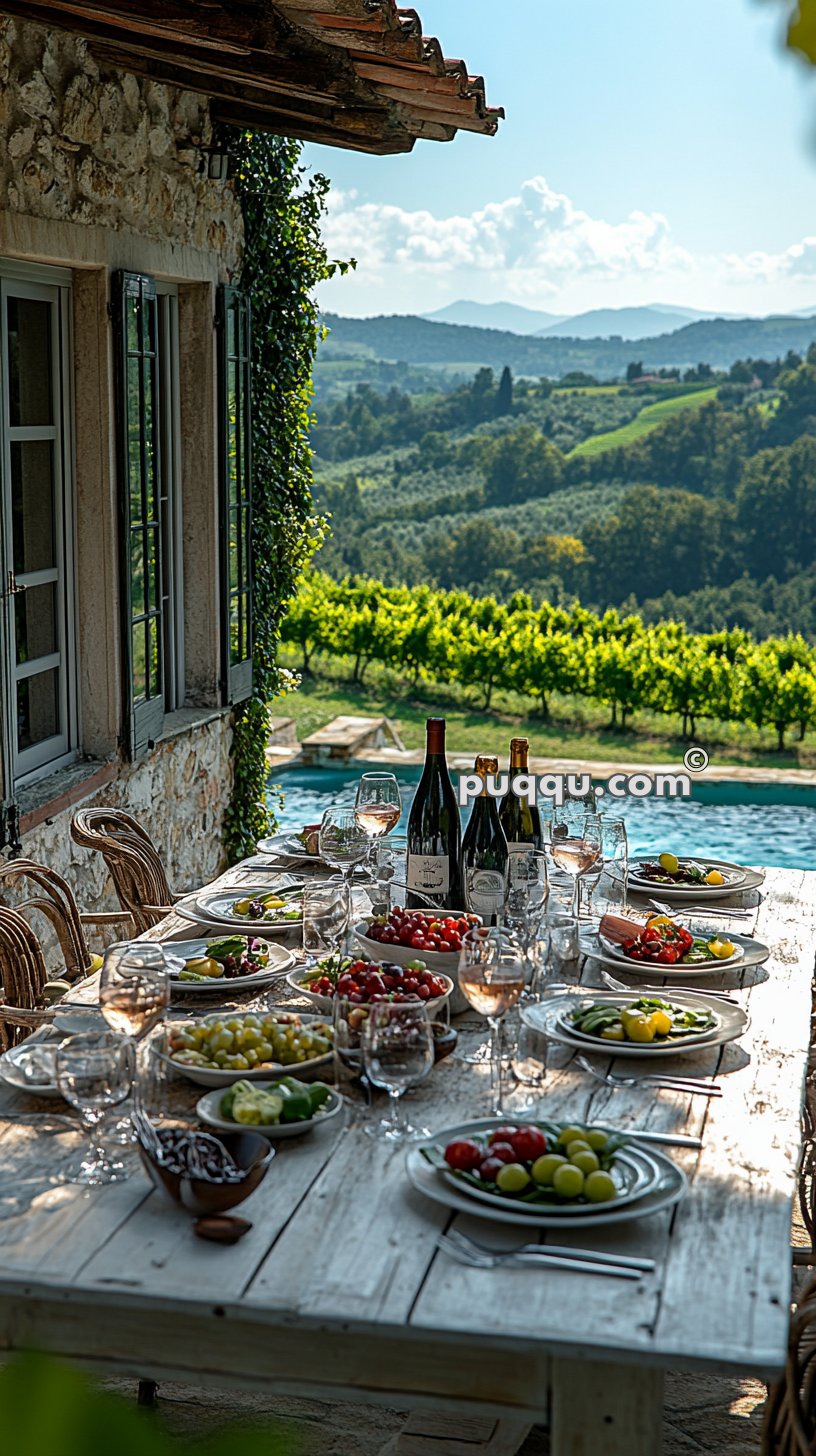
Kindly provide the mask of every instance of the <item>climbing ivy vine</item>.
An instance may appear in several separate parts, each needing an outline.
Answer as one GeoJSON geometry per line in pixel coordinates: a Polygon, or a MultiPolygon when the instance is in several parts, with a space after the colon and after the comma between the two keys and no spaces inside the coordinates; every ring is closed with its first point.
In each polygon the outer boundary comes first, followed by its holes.
{"type": "Polygon", "coordinates": [[[275,826],[266,804],[268,713],[269,703],[289,684],[291,676],[278,667],[277,652],[281,624],[302,570],[322,540],[326,522],[314,514],[312,503],[312,453],[310,445],[313,358],[322,333],[314,293],[315,285],[354,264],[329,261],[319,232],[329,183],[322,174],[306,175],[298,141],[230,128],[227,133],[236,187],[244,218],[245,250],[240,285],[251,298],[253,329],[253,509],[252,540],[254,596],[253,695],[237,709],[233,742],[234,788],[225,823],[225,847],[230,863],[254,850],[256,840],[275,826]]]}

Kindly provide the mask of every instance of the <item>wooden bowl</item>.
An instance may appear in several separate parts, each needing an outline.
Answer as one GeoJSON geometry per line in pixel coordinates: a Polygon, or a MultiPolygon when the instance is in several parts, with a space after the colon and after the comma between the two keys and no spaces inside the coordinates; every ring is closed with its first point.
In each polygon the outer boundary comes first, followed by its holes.
{"type": "Polygon", "coordinates": [[[222,1213],[245,1201],[264,1179],[276,1151],[267,1138],[251,1130],[222,1134],[219,1139],[240,1168],[248,1170],[247,1175],[240,1183],[220,1183],[173,1172],[158,1163],[150,1151],[138,1140],[137,1145],[143,1165],[155,1187],[196,1217],[222,1213]]]}

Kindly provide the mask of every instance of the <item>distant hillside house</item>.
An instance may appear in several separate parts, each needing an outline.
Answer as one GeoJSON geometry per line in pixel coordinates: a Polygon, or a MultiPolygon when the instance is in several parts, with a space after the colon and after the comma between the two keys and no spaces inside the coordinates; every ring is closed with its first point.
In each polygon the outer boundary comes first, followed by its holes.
{"type": "Polygon", "coordinates": [[[71,842],[67,822],[76,803],[90,799],[130,808],[154,835],[178,884],[201,880],[219,868],[224,813],[231,794],[230,740],[234,705],[251,691],[252,621],[249,308],[239,288],[244,229],[217,123],[251,127],[381,154],[410,151],[417,139],[451,140],[459,127],[492,135],[502,113],[485,105],[484,85],[422,34],[420,18],[389,0],[326,0],[237,7],[210,0],[169,8],[149,1],[117,10],[106,3],[0,2],[0,655],[0,846],[66,870],[87,905],[102,892],[102,879],[71,842]]]}

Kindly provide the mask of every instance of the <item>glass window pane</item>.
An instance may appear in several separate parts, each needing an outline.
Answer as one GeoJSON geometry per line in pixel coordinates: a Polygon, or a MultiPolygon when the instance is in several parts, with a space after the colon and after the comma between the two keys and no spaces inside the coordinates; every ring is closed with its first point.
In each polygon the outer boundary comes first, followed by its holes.
{"type": "Polygon", "coordinates": [[[51,425],[53,420],[51,317],[52,305],[44,301],[9,296],[7,305],[10,426],[51,425]]]}
{"type": "Polygon", "coordinates": [[[57,651],[57,620],[54,582],[27,588],[14,598],[16,654],[17,664],[24,664],[57,651]]]}
{"type": "Polygon", "coordinates": [[[131,531],[131,617],[137,617],[145,612],[145,584],[144,537],[141,530],[131,531]]]}
{"type": "Polygon", "coordinates": [[[17,685],[17,732],[18,750],[22,751],[55,736],[59,730],[59,670],[55,668],[20,680],[17,685]]]}
{"type": "Polygon", "coordinates": [[[239,349],[238,320],[238,308],[234,303],[229,307],[227,316],[228,326],[228,352],[229,356],[237,356],[239,349]]]}
{"type": "Polygon", "coordinates": [[[52,567],[56,564],[55,547],[53,448],[49,441],[17,441],[10,444],[11,468],[11,495],[14,572],[18,574],[52,567]]]}
{"type": "Polygon", "coordinates": [[[156,349],[156,327],[157,303],[155,298],[145,298],[143,302],[143,349],[145,353],[154,353],[156,349]]]}
{"type": "Polygon", "coordinates": [[[140,313],[138,296],[129,293],[125,300],[126,334],[126,343],[128,352],[136,354],[140,352],[140,342],[139,319],[140,313]]]}
{"type": "Polygon", "coordinates": [[[142,365],[144,384],[144,416],[142,427],[146,468],[146,520],[156,520],[158,516],[157,465],[156,456],[156,421],[154,399],[155,377],[155,365],[153,360],[144,360],[142,365]]]}
{"type": "Polygon", "coordinates": [[[145,532],[146,562],[146,609],[156,611],[161,605],[161,588],[159,542],[159,527],[150,527],[145,532]]]}
{"type": "Polygon", "coordinates": [[[241,661],[240,626],[239,603],[238,594],[230,595],[230,619],[229,628],[230,660],[231,664],[241,661]]]}
{"type": "Polygon", "coordinates": [[[240,555],[238,533],[238,512],[232,509],[229,514],[229,590],[236,590],[240,585],[240,555]]]}
{"type": "Polygon", "coordinates": [[[149,630],[148,635],[148,660],[149,664],[148,681],[149,697],[162,696],[161,630],[161,621],[153,618],[146,624],[149,630]]]}
{"type": "Polygon", "coordinates": [[[133,626],[132,631],[132,669],[133,695],[134,701],[144,700],[146,696],[146,663],[145,640],[145,623],[140,623],[133,626]]]}

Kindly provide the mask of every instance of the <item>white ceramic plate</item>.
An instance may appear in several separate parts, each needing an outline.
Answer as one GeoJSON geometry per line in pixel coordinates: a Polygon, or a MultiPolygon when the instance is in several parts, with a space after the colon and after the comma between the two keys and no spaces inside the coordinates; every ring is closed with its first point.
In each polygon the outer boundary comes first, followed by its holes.
{"type": "MultiPolygon", "coordinates": [[[[267,963],[263,970],[251,975],[231,978],[215,977],[200,981],[188,981],[171,974],[169,981],[173,995],[184,994],[223,994],[252,988],[261,989],[284,976],[294,962],[294,954],[280,946],[269,941],[263,941],[268,958],[267,963]]],[[[165,942],[167,949],[185,961],[206,955],[207,939],[185,941],[165,942]]]]}
{"type": "MultiPolygon", "coordinates": [[[[486,1203],[469,1197],[464,1192],[466,1185],[460,1180],[449,1180],[428,1163],[420,1151],[423,1144],[416,1144],[407,1152],[406,1169],[409,1180],[418,1191],[434,1201],[450,1209],[495,1222],[515,1225],[565,1228],[564,1214],[546,1205],[537,1206],[534,1212],[522,1211],[508,1199],[505,1204],[488,1194],[486,1203]]],[[[656,1168],[658,1176],[650,1192],[641,1194],[637,1200],[621,1205],[620,1201],[604,1205],[578,1205],[583,1214],[571,1220],[570,1227],[582,1229],[601,1225],[609,1226],[646,1217],[675,1205],[687,1190],[687,1180],[684,1173],[666,1155],[650,1147],[648,1151],[633,1139],[627,1146],[627,1152],[634,1158],[642,1158],[656,1168]]],[[[444,1130],[425,1140],[426,1144],[444,1145],[456,1137],[466,1137],[500,1125],[500,1119],[487,1119],[444,1130]]],[[[604,1131],[617,1131],[604,1127],[604,1131]]]]}
{"type": "Polygon", "coordinates": [[[11,1086],[28,1094],[52,1100],[61,1099],[61,1094],[56,1084],[55,1059],[57,1042],[46,1043],[27,1040],[5,1052],[0,1059],[0,1076],[11,1086]],[[26,1064],[34,1064],[45,1080],[28,1081],[23,1070],[26,1064]]]}
{"type": "MultiPolygon", "coordinates": [[[[326,1016],[331,1017],[334,1004],[334,998],[315,993],[302,983],[303,971],[302,966],[294,969],[286,976],[287,984],[299,994],[304,996],[320,1011],[326,1016]]],[[[424,1004],[427,1011],[430,1016],[439,1012],[444,1005],[448,1002],[454,989],[454,981],[448,976],[444,976],[443,973],[434,971],[434,974],[439,974],[447,982],[447,990],[445,995],[427,1000],[424,1004]]]]}
{"type": "MultiPolygon", "coordinates": [[[[274,887],[254,884],[245,886],[237,886],[229,890],[188,897],[174,905],[174,912],[193,923],[227,931],[267,938],[293,931],[298,932],[302,924],[302,914],[296,919],[276,921],[271,920],[251,921],[232,913],[232,907],[236,901],[269,894],[274,887]]],[[[298,898],[286,896],[287,900],[298,898]]]]}
{"type": "Polygon", "coordinates": [[[741,1006],[694,993],[673,993],[667,988],[666,999],[677,1005],[712,1012],[717,1020],[714,1027],[693,1037],[684,1038],[680,1041],[655,1043],[613,1042],[581,1032],[570,1023],[569,1016],[579,1003],[624,1006],[631,1004],[637,993],[594,992],[590,987],[586,996],[553,997],[542,1003],[522,1008],[521,1015],[527,1024],[562,1043],[585,1051],[592,1050],[610,1057],[671,1058],[725,1044],[744,1034],[751,1022],[748,1014],[741,1006]]]}
{"type": "Polygon", "coordinates": [[[606,942],[601,940],[596,930],[580,934],[580,953],[611,969],[654,982],[677,980],[682,982],[720,974],[721,970],[734,968],[740,971],[753,965],[762,964],[769,958],[771,953],[768,947],[748,936],[740,936],[726,926],[721,933],[731,939],[739,949],[740,954],[732,960],[666,965],[653,962],[633,961],[608,951],[606,942]]]}
{"type": "Polygon", "coordinates": [[[256,848],[259,853],[263,854],[300,860],[306,863],[317,864],[322,862],[320,854],[308,854],[302,843],[295,835],[287,834],[279,834],[269,837],[263,838],[257,841],[256,848]]]}
{"type": "Polygon", "coordinates": [[[659,899],[685,901],[701,896],[706,899],[722,899],[748,887],[746,883],[750,873],[745,867],[705,856],[678,856],[679,865],[697,864],[708,870],[717,869],[724,875],[723,885],[708,885],[703,882],[691,885],[681,884],[667,884],[643,877],[638,871],[641,865],[657,862],[657,855],[652,859],[640,858],[629,863],[628,881],[630,889],[643,893],[647,892],[659,899]]]}
{"type": "MultiPolygon", "coordinates": [[[[285,1139],[309,1133],[338,1115],[343,1108],[343,1098],[332,1089],[326,1102],[309,1120],[290,1123],[251,1125],[240,1124],[230,1119],[221,1116],[219,1108],[225,1089],[216,1089],[201,1098],[196,1105],[196,1113],[202,1121],[219,1130],[231,1132],[246,1130],[259,1133],[273,1140],[285,1139]]],[[[264,1090],[274,1087],[274,1083],[268,1081],[257,1085],[264,1090]]]]}
{"type": "MultiPolygon", "coordinates": [[[[659,975],[665,972],[712,970],[731,965],[737,961],[741,961],[744,955],[744,948],[726,930],[719,932],[720,937],[730,939],[736,948],[732,955],[721,959],[715,958],[709,961],[686,962],[682,960],[668,965],[658,962],[638,960],[626,955],[618,944],[599,934],[598,941],[608,957],[618,962],[621,967],[641,971],[646,965],[659,975]]],[[[695,937],[701,939],[712,939],[717,932],[709,929],[705,933],[695,937]]]]}
{"type": "MultiPolygon", "coordinates": [[[[223,1088],[238,1080],[269,1081],[277,1076],[291,1075],[303,1080],[309,1080],[312,1076],[319,1075],[333,1063],[333,1052],[301,1062],[286,1065],[275,1063],[240,1071],[225,1069],[186,1065],[172,1057],[165,1050],[166,1040],[161,1036],[154,1044],[155,1054],[178,1074],[201,1086],[223,1088]]],[[[325,1022],[326,1018],[308,1013],[279,1013],[279,1015],[296,1015],[304,1026],[325,1022]]],[[[200,1019],[205,1021],[216,1019],[215,1015],[200,1019]]]]}

